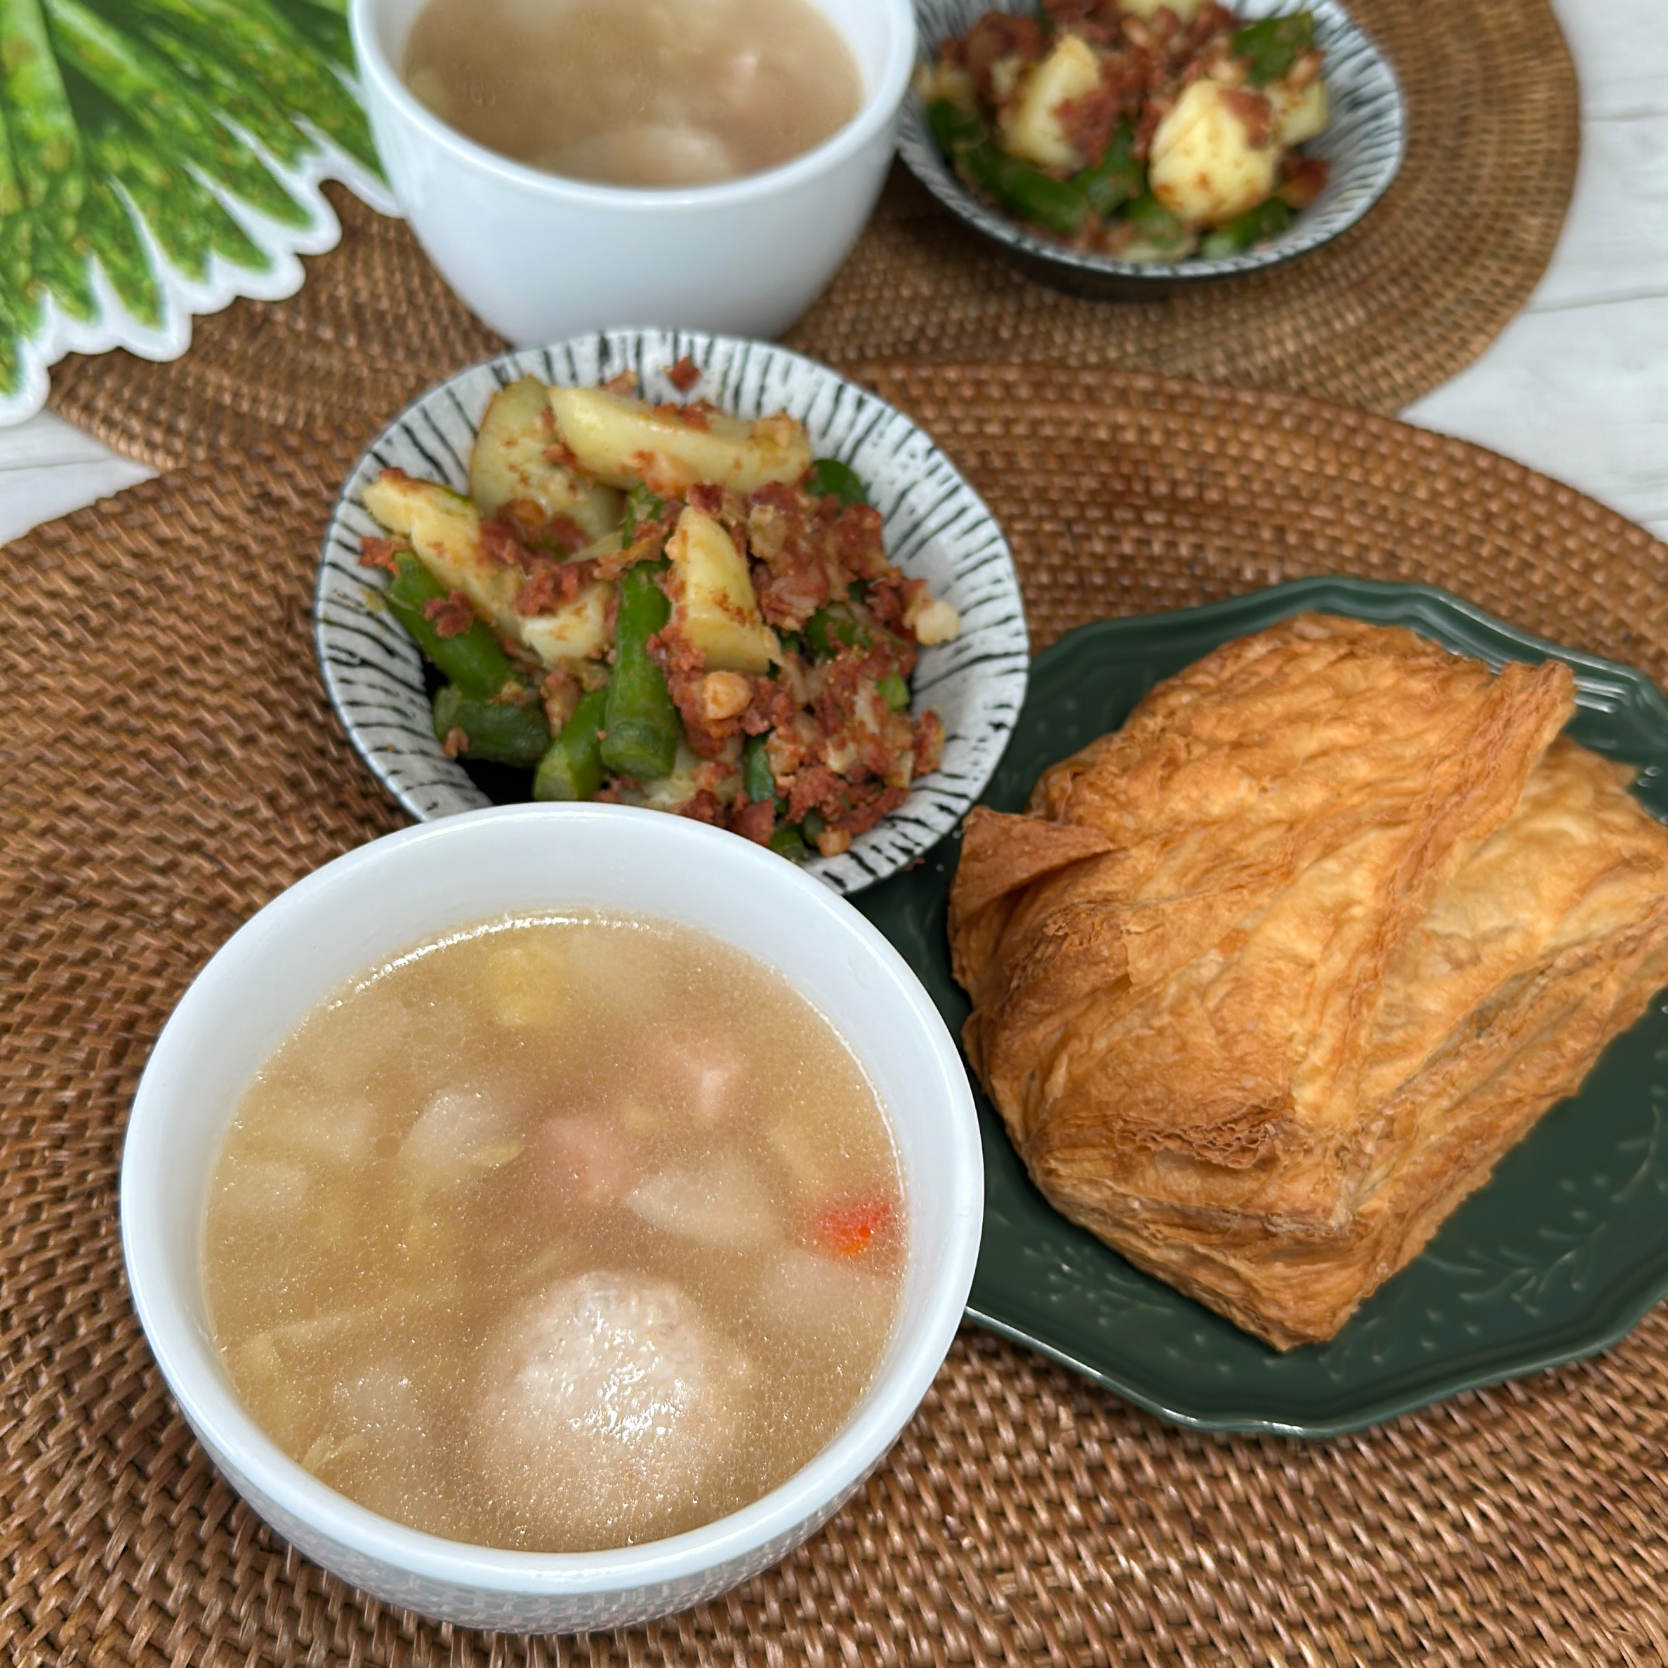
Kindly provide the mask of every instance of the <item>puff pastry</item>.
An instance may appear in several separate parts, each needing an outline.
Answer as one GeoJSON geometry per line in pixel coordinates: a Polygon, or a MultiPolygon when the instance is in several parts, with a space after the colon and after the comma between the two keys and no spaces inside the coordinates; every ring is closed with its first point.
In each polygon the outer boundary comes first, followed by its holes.
{"type": "Polygon", "coordinates": [[[954,972],[974,1001],[964,1041],[1026,1165],[1051,1203],[1136,1261],[1280,1348],[1331,1337],[1363,1297],[1404,1264],[1544,1110],[1574,1089],[1604,1047],[1668,980],[1668,833],[1627,794],[1628,772],[1556,736],[1573,711],[1573,678],[1560,662],[1490,669],[1397,628],[1308,614],[1224,646],[1152,691],[1121,728],[1044,774],[1023,817],[974,811],[950,898],[954,972]]]}

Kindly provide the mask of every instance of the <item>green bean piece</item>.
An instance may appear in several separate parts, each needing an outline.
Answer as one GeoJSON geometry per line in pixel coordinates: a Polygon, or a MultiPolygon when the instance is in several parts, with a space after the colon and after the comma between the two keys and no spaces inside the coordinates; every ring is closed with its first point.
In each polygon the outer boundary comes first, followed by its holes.
{"type": "Polygon", "coordinates": [[[185,36],[243,72],[286,109],[296,112],[375,174],[381,172],[364,111],[336,73],[320,57],[307,37],[265,0],[124,0],[125,9],[167,22],[185,36]]]}
{"type": "Polygon", "coordinates": [[[795,862],[803,861],[808,855],[807,847],[798,827],[792,824],[779,824],[772,832],[767,842],[768,850],[795,862]]]}
{"type": "Polygon", "coordinates": [[[539,764],[552,742],[542,708],[473,698],[450,683],[437,692],[433,705],[433,727],[436,738],[444,743],[457,730],[467,739],[462,751],[467,758],[529,768],[539,764]]]}
{"type": "Polygon", "coordinates": [[[742,761],[743,788],[750,802],[759,803],[774,799],[776,794],[776,782],[768,757],[765,735],[750,737],[743,750],[742,761]]]}
{"type": "Polygon", "coordinates": [[[1092,217],[1089,196],[1073,182],[1058,180],[987,141],[959,148],[957,162],[965,177],[1018,217],[1065,236],[1076,235],[1092,217]]]}
{"type": "Polygon", "coordinates": [[[14,162],[25,205],[39,212],[56,192],[62,209],[72,216],[79,209],[85,188],[85,175],[72,175],[81,154],[73,113],[39,0],[0,0],[0,67],[3,71],[3,101],[14,162]]]}
{"type": "Polygon", "coordinates": [[[477,700],[491,700],[511,685],[520,684],[519,673],[489,626],[477,616],[461,633],[442,637],[424,611],[428,603],[446,598],[450,593],[411,552],[401,551],[395,557],[395,575],[382,596],[390,611],[410,635],[423,655],[466,695],[477,700]]]}
{"type": "Polygon", "coordinates": [[[926,118],[935,138],[962,178],[1016,215],[1068,236],[1080,231],[1091,216],[1091,204],[1087,193],[1073,181],[1060,181],[1001,149],[978,117],[948,100],[941,99],[930,102],[926,118]]]}
{"type": "Polygon", "coordinates": [[[1186,250],[1189,244],[1189,233],[1184,223],[1148,192],[1131,203],[1126,212],[1129,222],[1143,240],[1155,251],[1186,250]]]}
{"type": "Polygon", "coordinates": [[[819,811],[812,809],[805,813],[799,825],[807,838],[814,839],[827,829],[826,819],[819,811]]]}
{"type": "Polygon", "coordinates": [[[978,115],[947,99],[940,98],[929,102],[926,111],[927,123],[935,141],[950,160],[954,163],[958,149],[988,141],[991,136],[978,115]]]}
{"type": "Polygon", "coordinates": [[[841,647],[868,646],[868,637],[853,620],[833,607],[824,607],[816,611],[807,621],[803,633],[805,642],[815,659],[826,659],[836,657],[841,647]]]}
{"type": "Polygon", "coordinates": [[[283,166],[296,167],[313,147],[312,141],[295,126],[286,113],[243,73],[166,29],[153,24],[142,28],[142,39],[161,56],[204,102],[213,106],[242,127],[283,166]]]}
{"type": "Polygon", "coordinates": [[[657,579],[670,565],[662,560],[636,563],[625,571],[619,582],[613,670],[607,689],[602,760],[609,770],[640,780],[655,780],[671,774],[683,728],[663,672],[647,650],[648,639],[665,626],[670,616],[670,603],[657,579]]]}
{"type": "Polygon", "coordinates": [[[184,154],[213,179],[275,221],[298,227],[311,224],[312,214],[290,194],[253,151],[224,126],[159,55],[124,34],[78,0],[45,0],[56,42],[66,61],[125,111],[150,137],[184,154]]]}
{"type": "Polygon", "coordinates": [[[844,506],[867,504],[868,498],[863,482],[849,466],[835,458],[820,458],[814,460],[805,482],[807,491],[817,497],[834,496],[844,506]]]}
{"type": "Polygon", "coordinates": [[[1313,48],[1314,42],[1312,14],[1303,11],[1263,19],[1237,32],[1231,42],[1232,54],[1247,61],[1247,81],[1254,86],[1263,86],[1278,80],[1288,73],[1299,57],[1313,48]]]}
{"type": "Polygon", "coordinates": [[[604,772],[600,731],[606,719],[606,686],[583,695],[560,733],[539,762],[533,781],[533,799],[544,801],[582,801],[591,799],[602,784],[604,772]]]}
{"type": "Polygon", "coordinates": [[[1140,161],[1133,155],[1134,131],[1128,119],[1120,121],[1101,159],[1074,175],[1071,182],[1083,192],[1095,214],[1104,218],[1125,203],[1140,197],[1146,190],[1145,174],[1140,161]]]}
{"type": "Polygon", "coordinates": [[[1273,196],[1239,216],[1206,234],[1200,245],[1200,254],[1208,258],[1221,258],[1241,253],[1287,229],[1291,223],[1292,212],[1288,204],[1278,196],[1273,196]]]}
{"type": "Polygon", "coordinates": [[[877,680],[877,691],[890,711],[897,713],[908,709],[910,702],[910,692],[904,679],[896,674],[886,674],[877,680]]]}
{"type": "Polygon", "coordinates": [[[819,609],[808,620],[804,629],[805,644],[815,659],[832,658],[838,651],[834,618],[826,609],[819,609]]]}

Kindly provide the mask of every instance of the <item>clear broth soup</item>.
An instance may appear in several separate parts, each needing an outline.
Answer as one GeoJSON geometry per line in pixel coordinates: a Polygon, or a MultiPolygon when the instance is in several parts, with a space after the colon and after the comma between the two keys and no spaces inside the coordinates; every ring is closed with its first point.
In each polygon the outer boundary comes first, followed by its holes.
{"type": "Polygon", "coordinates": [[[869,1387],[895,1326],[907,1238],[898,1159],[884,1111],[862,1068],[827,1021],[776,973],[698,930],[634,917],[584,914],[496,920],[414,948],[329,998],[273,1053],[239,1103],[213,1171],[204,1240],[204,1281],[214,1338],[242,1401],[284,1451],[349,1499],[416,1528],[473,1545],[577,1552],[644,1542],[695,1528],[761,1498],[820,1452],[869,1387]]]}
{"type": "Polygon", "coordinates": [[[489,149],[553,174],[618,185],[672,187],[718,182],[772,168],[823,143],[857,114],[862,98],[861,78],[850,51],[833,26],[808,0],[430,0],[414,22],[406,49],[403,75],[414,94],[443,121],[489,149]]]}

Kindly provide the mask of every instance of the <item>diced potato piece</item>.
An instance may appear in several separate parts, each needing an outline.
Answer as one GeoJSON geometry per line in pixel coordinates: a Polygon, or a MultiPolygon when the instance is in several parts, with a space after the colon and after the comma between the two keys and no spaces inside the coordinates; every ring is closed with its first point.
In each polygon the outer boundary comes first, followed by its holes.
{"type": "Polygon", "coordinates": [[[543,664],[553,666],[563,662],[597,657],[607,648],[607,607],[614,585],[606,581],[594,581],[583,588],[576,598],[547,614],[522,618],[519,623],[521,639],[543,664]]]}
{"type": "Polygon", "coordinates": [[[944,99],[969,113],[977,110],[977,90],[972,75],[962,66],[934,62],[918,65],[913,80],[914,89],[924,104],[944,99]]]}
{"type": "Polygon", "coordinates": [[[993,101],[1004,105],[1013,98],[1021,76],[1029,67],[1028,61],[1014,52],[999,57],[991,66],[989,72],[990,92],[993,101]]]}
{"type": "Polygon", "coordinates": [[[621,1127],[632,1134],[649,1135],[661,1133],[666,1128],[667,1120],[664,1114],[643,1100],[629,1097],[619,1105],[618,1114],[621,1127]]]}
{"type": "Polygon", "coordinates": [[[1190,22],[1200,9],[1205,0],[1117,0],[1118,10],[1126,15],[1149,19],[1162,7],[1167,7],[1183,22],[1190,22]]]}
{"type": "Polygon", "coordinates": [[[767,1188],[747,1160],[732,1155],[705,1159],[687,1168],[669,1167],[646,1178],[625,1198],[625,1207],[653,1227],[704,1246],[725,1250],[753,1250],[782,1238],[782,1225],[767,1188]]]}
{"type": "Polygon", "coordinates": [[[693,419],[673,409],[651,407],[646,402],[596,389],[553,388],[550,393],[558,434],[582,469],[611,485],[631,486],[640,479],[661,496],[676,496],[698,481],[725,487],[744,495],[769,482],[790,483],[799,479],[812,463],[809,442],[800,424],[782,414],[749,422],[719,413],[702,413],[693,419]]]}
{"type": "Polygon", "coordinates": [[[331,1097],[298,1094],[291,1100],[282,1136],[296,1153],[331,1166],[339,1173],[369,1160],[374,1143],[375,1117],[369,1102],[363,1095],[331,1097]]]}
{"type": "Polygon", "coordinates": [[[800,1107],[790,1111],[766,1131],[769,1144],[798,1192],[825,1194],[842,1179],[842,1168],[847,1159],[843,1136],[836,1124],[812,1108],[800,1107]]]}
{"type": "Polygon", "coordinates": [[[299,1379],[268,1333],[263,1333],[232,1348],[227,1355],[240,1396],[264,1430],[290,1452],[310,1446],[321,1417],[317,1389],[307,1379],[299,1379]]]}
{"type": "Polygon", "coordinates": [[[841,1337],[885,1332],[886,1318],[897,1301],[892,1281],[849,1260],[839,1260],[795,1247],[766,1262],[760,1278],[755,1301],[772,1324],[791,1334],[833,1342],[841,1337]]]}
{"type": "Polygon", "coordinates": [[[487,408],[470,460],[470,495],[482,516],[491,516],[513,498],[533,501],[550,516],[567,516],[592,540],[618,529],[623,513],[623,497],[615,489],[586,481],[545,455],[555,436],[549,418],[548,388],[535,377],[525,377],[496,394],[487,408]]]}
{"type": "Polygon", "coordinates": [[[344,1434],[334,1430],[319,1437],[301,1457],[302,1467],[315,1475],[319,1475],[340,1460],[351,1458],[365,1449],[366,1439],[360,1434],[344,1434]]]}
{"type": "Polygon", "coordinates": [[[364,491],[365,508],[387,529],[408,538],[417,557],[439,582],[462,593],[511,642],[521,641],[521,622],[512,605],[523,581],[520,571],[489,561],[482,547],[479,515],[470,500],[438,484],[409,477],[399,472],[386,472],[364,491]]]}
{"type": "Polygon", "coordinates": [[[692,799],[697,792],[696,773],[703,761],[681,740],[670,776],[642,784],[629,800],[658,810],[674,811],[692,799]]]}
{"type": "Polygon", "coordinates": [[[504,1131],[502,1111],[478,1092],[443,1090],[433,1096],[406,1135],[399,1150],[400,1163],[419,1183],[419,1194],[507,1164],[521,1152],[522,1140],[504,1131]]]}
{"type": "Polygon", "coordinates": [[[1316,78],[1300,89],[1293,89],[1281,82],[1265,89],[1273,108],[1276,143],[1284,147],[1293,147],[1317,136],[1326,128],[1330,115],[1329,102],[1324,83],[1316,78]]]}
{"type": "Polygon", "coordinates": [[[1099,62],[1092,48],[1078,36],[1063,34],[1048,55],[1021,78],[1016,99],[1003,107],[998,123],[1002,148],[1041,167],[1081,168],[1085,158],[1066,135],[1058,116],[1060,105],[1092,93],[1102,80],[1099,62]]]}
{"type": "Polygon", "coordinates": [[[960,617],[958,611],[945,600],[935,598],[923,590],[916,595],[906,607],[904,618],[920,645],[929,646],[953,640],[960,632],[960,617]]]}
{"type": "Polygon", "coordinates": [[[691,800],[699,790],[698,774],[704,762],[684,741],[680,740],[671,773],[665,777],[638,783],[623,784],[618,791],[621,803],[664,811],[677,811],[691,800]]]}
{"type": "Polygon", "coordinates": [[[1190,225],[1217,225],[1245,212],[1269,196],[1276,184],[1277,151],[1273,146],[1253,147],[1247,126],[1231,104],[1225,88],[1210,80],[1191,82],[1154,132],[1150,150],[1149,184],[1160,203],[1190,225]]]}
{"type": "Polygon", "coordinates": [[[495,1020],[510,1029],[549,1029],[561,1023],[569,1013],[574,997],[574,976],[570,960],[558,942],[543,936],[531,941],[509,940],[490,949],[481,978],[481,991],[495,1020]]]}
{"type": "Polygon", "coordinates": [[[665,549],[679,580],[675,617],[686,641],[703,654],[710,669],[762,675],[781,650],[774,634],[763,622],[745,561],[722,525],[692,507],[685,508],[665,549]]]}

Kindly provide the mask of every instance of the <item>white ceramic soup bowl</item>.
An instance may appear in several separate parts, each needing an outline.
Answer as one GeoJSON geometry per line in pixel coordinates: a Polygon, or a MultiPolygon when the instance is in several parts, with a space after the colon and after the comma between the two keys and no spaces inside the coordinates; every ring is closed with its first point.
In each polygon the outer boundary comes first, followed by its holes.
{"type": "Polygon", "coordinates": [[[531,805],[487,809],[394,833],[337,859],[285,891],[241,928],[199,974],[168,1021],[145,1070],[131,1113],[121,1172],[121,1224],[127,1272],[138,1315],[168,1384],[206,1451],[256,1512],[318,1564],[380,1599],[443,1620],[509,1631],[563,1632],[630,1625],[708,1600],[777,1561],[830,1517],[884,1456],[931,1383],[956,1331],[971,1281],[981,1227],[984,1185],[978,1130],[965,1069],[935,1007],[901,957],[861,915],[818,882],[758,846],[685,819],[617,806],[531,805]],[[900,1155],[908,1214],[908,1247],[898,1321],[871,1388],[822,1451],[793,1477],[754,1504],[695,1531],[626,1549],[580,1554],[532,1554],[456,1544],[385,1519],[327,1488],[267,1437],[240,1404],[210,1335],[199,1262],[207,1192],[222,1133],[259,1065],[321,999],[361,971],[447,929],[506,913],[573,907],[633,912],[703,928],[775,968],[828,1018],[862,1062],[887,1109],[900,1155]]]}
{"type": "Polygon", "coordinates": [[[426,0],[351,0],[350,19],[369,119],[394,195],[423,246],[450,285],[485,322],[521,347],[612,324],[658,325],[772,338],[794,321],[825,285],[855,241],[877,197],[893,152],[899,110],[913,66],[916,36],[911,0],[813,0],[846,41],[861,77],[864,101],[856,117],[823,144],[777,168],[731,181],[691,188],[624,188],[557,177],[494,153],[441,122],[407,88],[400,75],[407,37],[426,0]]]}

